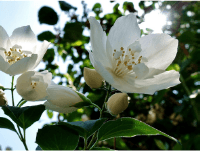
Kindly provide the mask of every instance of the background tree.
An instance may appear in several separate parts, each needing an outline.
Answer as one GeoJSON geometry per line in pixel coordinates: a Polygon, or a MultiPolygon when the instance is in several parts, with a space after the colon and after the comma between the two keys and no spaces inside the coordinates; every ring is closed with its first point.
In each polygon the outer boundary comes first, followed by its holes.
{"type": "MultiPolygon", "coordinates": [[[[138,6],[145,11],[141,16],[137,15],[139,23],[143,23],[145,15],[156,9],[154,4],[159,3],[159,9],[164,13],[168,15],[168,21],[172,24],[163,26],[163,31],[179,40],[178,52],[175,61],[166,69],[179,71],[181,75],[181,84],[174,87],[156,92],[154,95],[132,94],[128,94],[130,98],[130,102],[128,108],[119,116],[123,117],[134,117],[180,140],[182,147],[169,139],[162,136],[139,136],[131,138],[116,138],[103,141],[98,143],[98,146],[102,146],[117,149],[186,149],[200,149],[200,133],[199,129],[200,119],[200,103],[199,86],[200,82],[199,67],[200,55],[199,51],[200,41],[199,18],[200,12],[198,8],[200,3],[198,2],[174,2],[169,1],[159,2],[153,1],[150,6],[145,6],[146,1],[141,1],[138,6]]],[[[67,85],[85,94],[94,102],[100,106],[102,106],[105,93],[100,89],[93,90],[83,82],[83,67],[93,68],[90,62],[88,52],[89,37],[83,35],[83,31],[90,29],[90,25],[88,21],[88,13],[87,4],[82,0],[83,12],[81,19],[77,19],[80,14],[76,14],[76,7],[69,4],[64,1],[59,1],[60,8],[68,17],[69,21],[66,21],[64,28],[56,28],[59,21],[59,16],[52,8],[44,6],[39,11],[38,15],[40,23],[48,24],[55,27],[55,34],[50,31],[45,31],[38,35],[38,39],[42,41],[47,40],[53,43],[54,47],[48,50],[43,59],[46,65],[45,70],[49,70],[56,77],[60,77],[60,84],[67,85]],[[67,73],[61,75],[59,66],[53,62],[57,53],[64,61],[74,62],[67,65],[67,73]]],[[[92,9],[107,35],[117,18],[128,12],[138,14],[132,2],[125,1],[122,6],[115,4],[112,13],[101,16],[103,9],[100,3],[96,3],[92,9]],[[124,12],[121,12],[118,8],[123,7],[124,12]]],[[[99,116],[99,112],[91,107],[85,107],[72,113],[66,114],[59,113],[58,121],[75,121],[91,119],[97,119],[99,116]]],[[[81,139],[77,149],[83,149],[84,143],[81,139]]],[[[151,30],[147,28],[147,32],[141,30],[142,35],[148,34],[151,30]]],[[[46,110],[50,119],[53,114],[51,110],[46,110]]],[[[114,119],[110,114],[104,113],[107,118],[114,119]]]]}

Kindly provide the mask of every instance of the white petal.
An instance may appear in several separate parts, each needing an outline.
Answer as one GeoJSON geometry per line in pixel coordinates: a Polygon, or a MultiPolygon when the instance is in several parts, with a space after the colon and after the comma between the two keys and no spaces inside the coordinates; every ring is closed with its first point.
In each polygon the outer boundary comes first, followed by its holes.
{"type": "Polygon", "coordinates": [[[77,108],[73,107],[69,107],[63,108],[55,105],[48,101],[47,100],[44,104],[46,109],[52,110],[55,111],[62,113],[70,113],[77,110],[77,108]]]}
{"type": "Polygon", "coordinates": [[[23,73],[31,69],[32,67],[35,63],[37,59],[37,55],[36,54],[32,54],[31,57],[26,57],[20,60],[13,64],[7,69],[6,73],[10,74],[11,75],[15,75],[23,73]]]}
{"type": "Polygon", "coordinates": [[[0,28],[0,47],[5,48],[6,48],[7,42],[7,41],[9,38],[8,34],[7,33],[3,27],[1,25],[0,28]]]}
{"type": "Polygon", "coordinates": [[[135,73],[137,77],[136,79],[142,79],[149,73],[149,69],[144,63],[140,63],[140,64],[135,65],[133,69],[133,70],[135,73]]]}
{"type": "Polygon", "coordinates": [[[13,32],[10,38],[11,40],[12,45],[16,45],[15,44],[22,46],[23,49],[28,50],[32,47],[34,47],[36,44],[37,40],[35,35],[31,29],[31,27],[29,26],[21,26],[23,27],[16,28],[13,32]]]}
{"type": "Polygon", "coordinates": [[[33,71],[29,71],[22,74],[22,75],[18,77],[16,87],[17,92],[26,100],[29,101],[44,100],[47,95],[47,91],[46,91],[48,84],[44,82],[40,81],[42,80],[36,81],[36,84],[34,88],[32,87],[34,86],[30,84],[35,81],[32,81],[32,76],[33,78],[35,74],[38,74],[38,72],[33,71]]]}
{"type": "Polygon", "coordinates": [[[152,78],[156,75],[160,74],[166,71],[164,70],[152,68],[149,68],[149,72],[148,73],[145,77],[145,79],[152,78]]]}
{"type": "Polygon", "coordinates": [[[38,77],[39,79],[39,81],[47,83],[49,85],[50,85],[52,81],[51,82],[52,78],[52,73],[50,72],[47,71],[49,70],[47,70],[40,72],[36,72],[35,74],[31,79],[35,81],[36,81],[38,77]],[[33,79],[36,78],[36,80],[33,79]]]}
{"type": "Polygon", "coordinates": [[[166,71],[160,74],[154,76],[154,78],[142,80],[137,80],[135,81],[135,85],[137,88],[136,94],[137,93],[154,94],[154,92],[159,90],[166,89],[170,87],[174,86],[180,83],[179,79],[180,75],[177,71],[172,70],[170,71],[166,71]]]}
{"type": "Polygon", "coordinates": [[[114,82],[113,78],[112,69],[108,68],[106,68],[101,64],[103,63],[96,60],[94,60],[94,65],[95,69],[103,78],[105,80],[109,83],[112,84],[114,82]]]}
{"type": "Polygon", "coordinates": [[[145,36],[140,39],[140,43],[142,47],[142,51],[140,55],[147,58],[148,59],[148,63],[147,61],[146,65],[151,68],[162,69],[164,70],[171,64],[175,57],[177,52],[178,42],[179,41],[166,34],[151,34],[146,36],[145,36]]]}
{"type": "Polygon", "coordinates": [[[135,15],[131,13],[132,14],[126,15],[128,16],[123,16],[117,19],[110,31],[108,37],[109,40],[111,44],[113,49],[119,50],[122,47],[126,49],[127,47],[135,41],[140,38],[140,32],[141,34],[139,27],[137,23],[137,20],[135,15]]]}
{"type": "Polygon", "coordinates": [[[101,26],[98,22],[94,17],[90,17],[89,19],[91,32],[90,35],[90,39],[92,47],[93,58],[96,59],[101,60],[99,61],[103,62],[104,67],[105,66],[109,66],[111,65],[109,60],[107,56],[106,49],[106,38],[107,40],[106,34],[103,30],[101,26]]]}
{"type": "Polygon", "coordinates": [[[137,52],[141,52],[142,51],[141,46],[141,45],[138,40],[128,46],[128,49],[129,51],[129,47],[133,53],[137,52]]]}
{"type": "Polygon", "coordinates": [[[0,70],[6,73],[8,73],[6,71],[9,67],[10,66],[9,63],[4,60],[4,59],[0,54],[0,70]]]}
{"type": "Polygon", "coordinates": [[[77,103],[82,101],[82,100],[78,95],[78,93],[77,95],[75,91],[70,88],[64,86],[58,85],[50,85],[47,89],[48,96],[47,100],[53,104],[60,107],[65,107],[63,108],[71,106],[77,103]]]}
{"type": "Polygon", "coordinates": [[[34,66],[31,68],[32,70],[36,68],[42,59],[48,48],[50,44],[50,42],[49,42],[45,40],[44,42],[43,40],[43,42],[40,46],[35,49],[35,52],[32,53],[37,54],[38,54],[38,57],[36,62],[34,66]]]}

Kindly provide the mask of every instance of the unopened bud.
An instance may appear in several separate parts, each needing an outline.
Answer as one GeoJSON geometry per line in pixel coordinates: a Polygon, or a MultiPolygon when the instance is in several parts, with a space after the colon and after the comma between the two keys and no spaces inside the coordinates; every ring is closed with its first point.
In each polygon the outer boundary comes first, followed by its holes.
{"type": "Polygon", "coordinates": [[[107,103],[107,108],[109,112],[113,115],[117,115],[125,110],[128,106],[128,95],[125,93],[116,93],[110,97],[107,103]]]}
{"type": "Polygon", "coordinates": [[[5,96],[5,92],[4,94],[3,90],[0,89],[0,106],[5,105],[7,105],[7,100],[5,96]]]}
{"type": "Polygon", "coordinates": [[[87,85],[91,88],[99,88],[103,85],[102,84],[103,79],[101,75],[97,72],[96,71],[95,69],[90,69],[86,67],[84,67],[84,78],[87,85]]]}

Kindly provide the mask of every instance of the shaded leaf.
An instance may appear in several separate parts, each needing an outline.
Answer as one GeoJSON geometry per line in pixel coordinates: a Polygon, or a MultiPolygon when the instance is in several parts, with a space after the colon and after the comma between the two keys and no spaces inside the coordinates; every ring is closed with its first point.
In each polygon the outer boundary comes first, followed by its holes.
{"type": "Polygon", "coordinates": [[[64,1],[59,1],[59,3],[61,10],[65,11],[69,11],[71,9],[78,10],[76,9],[78,8],[74,7],[68,3],[64,1]]]}
{"type": "Polygon", "coordinates": [[[38,35],[38,40],[42,41],[47,40],[47,41],[51,41],[57,37],[50,31],[45,31],[41,33],[38,35]]]}
{"type": "Polygon", "coordinates": [[[17,132],[13,124],[10,120],[6,119],[7,118],[0,117],[0,128],[4,128],[9,129],[17,133],[17,132]]]}
{"type": "Polygon", "coordinates": [[[98,140],[104,140],[115,137],[133,137],[139,135],[162,135],[171,139],[177,142],[178,142],[178,140],[156,129],[140,121],[133,118],[121,118],[114,121],[109,121],[102,126],[99,130],[98,135],[98,140]]]}
{"type": "Polygon", "coordinates": [[[53,25],[57,24],[58,20],[58,16],[56,12],[54,11],[55,10],[49,7],[46,6],[42,7],[39,11],[38,15],[39,19],[39,22],[42,24],[43,23],[51,25],[53,25]]]}
{"type": "Polygon", "coordinates": [[[76,147],[78,143],[79,137],[79,135],[75,132],[70,129],[64,129],[63,126],[59,125],[48,125],[40,129],[39,128],[36,138],[36,143],[44,150],[74,150],[76,147]]]}

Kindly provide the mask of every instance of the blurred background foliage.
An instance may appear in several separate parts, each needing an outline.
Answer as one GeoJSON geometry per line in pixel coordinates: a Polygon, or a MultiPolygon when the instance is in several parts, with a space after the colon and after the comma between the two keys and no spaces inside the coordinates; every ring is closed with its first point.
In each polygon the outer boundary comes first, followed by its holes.
{"type": "MultiPolygon", "coordinates": [[[[38,13],[39,22],[54,27],[55,32],[45,31],[38,35],[39,41],[48,40],[54,45],[48,50],[43,59],[46,66],[45,70],[52,72],[54,78],[59,76],[60,80],[59,84],[69,86],[76,90],[81,92],[88,96],[92,101],[101,106],[105,97],[105,92],[101,89],[94,90],[89,88],[85,83],[83,77],[83,67],[93,68],[90,62],[87,49],[90,49],[89,36],[85,36],[83,32],[90,29],[90,25],[88,21],[88,12],[93,11],[106,33],[108,34],[110,29],[113,25],[117,18],[124,15],[128,12],[137,14],[139,24],[143,22],[145,15],[156,9],[154,4],[159,3],[159,9],[168,16],[167,20],[171,23],[163,26],[163,32],[166,33],[179,40],[178,52],[175,61],[166,69],[179,71],[181,75],[181,84],[165,90],[158,91],[154,95],[136,94],[129,94],[129,106],[124,112],[120,114],[120,117],[134,117],[154,127],[159,130],[176,138],[182,143],[182,146],[169,139],[162,136],[138,136],[131,138],[119,138],[106,140],[98,143],[99,147],[109,147],[112,149],[124,150],[133,149],[182,149],[186,150],[191,149],[200,149],[200,131],[199,127],[200,123],[200,76],[199,72],[200,54],[200,17],[200,2],[184,2],[166,1],[158,2],[154,1],[147,7],[144,1],[139,2],[139,6],[145,12],[139,16],[132,2],[124,1],[123,6],[116,3],[113,8],[113,12],[105,15],[99,15],[104,11],[100,3],[96,3],[91,10],[87,10],[87,4],[82,0],[82,6],[84,11],[81,19],[77,19],[80,14],[76,14],[76,6],[72,6],[68,3],[64,1],[59,1],[60,8],[66,15],[66,22],[64,28],[58,28],[59,20],[59,15],[52,8],[45,6],[40,9],[38,13]],[[55,62],[55,56],[61,57],[64,62],[70,62],[65,66],[59,67],[55,62]],[[59,71],[67,67],[67,73],[63,74],[59,71]],[[118,9],[119,7],[123,8],[123,13],[118,9]],[[116,146],[113,145],[116,141],[116,146]]],[[[99,114],[98,110],[91,107],[85,107],[69,114],[59,114],[58,121],[85,121],[91,119],[99,119],[99,114]]],[[[77,149],[83,149],[83,140],[80,140],[77,149]]],[[[48,109],[47,113],[50,119],[53,115],[53,112],[48,109]]],[[[147,29],[147,33],[141,30],[142,35],[150,34],[151,29],[147,29]]],[[[114,118],[106,112],[104,117],[114,118]]]]}

